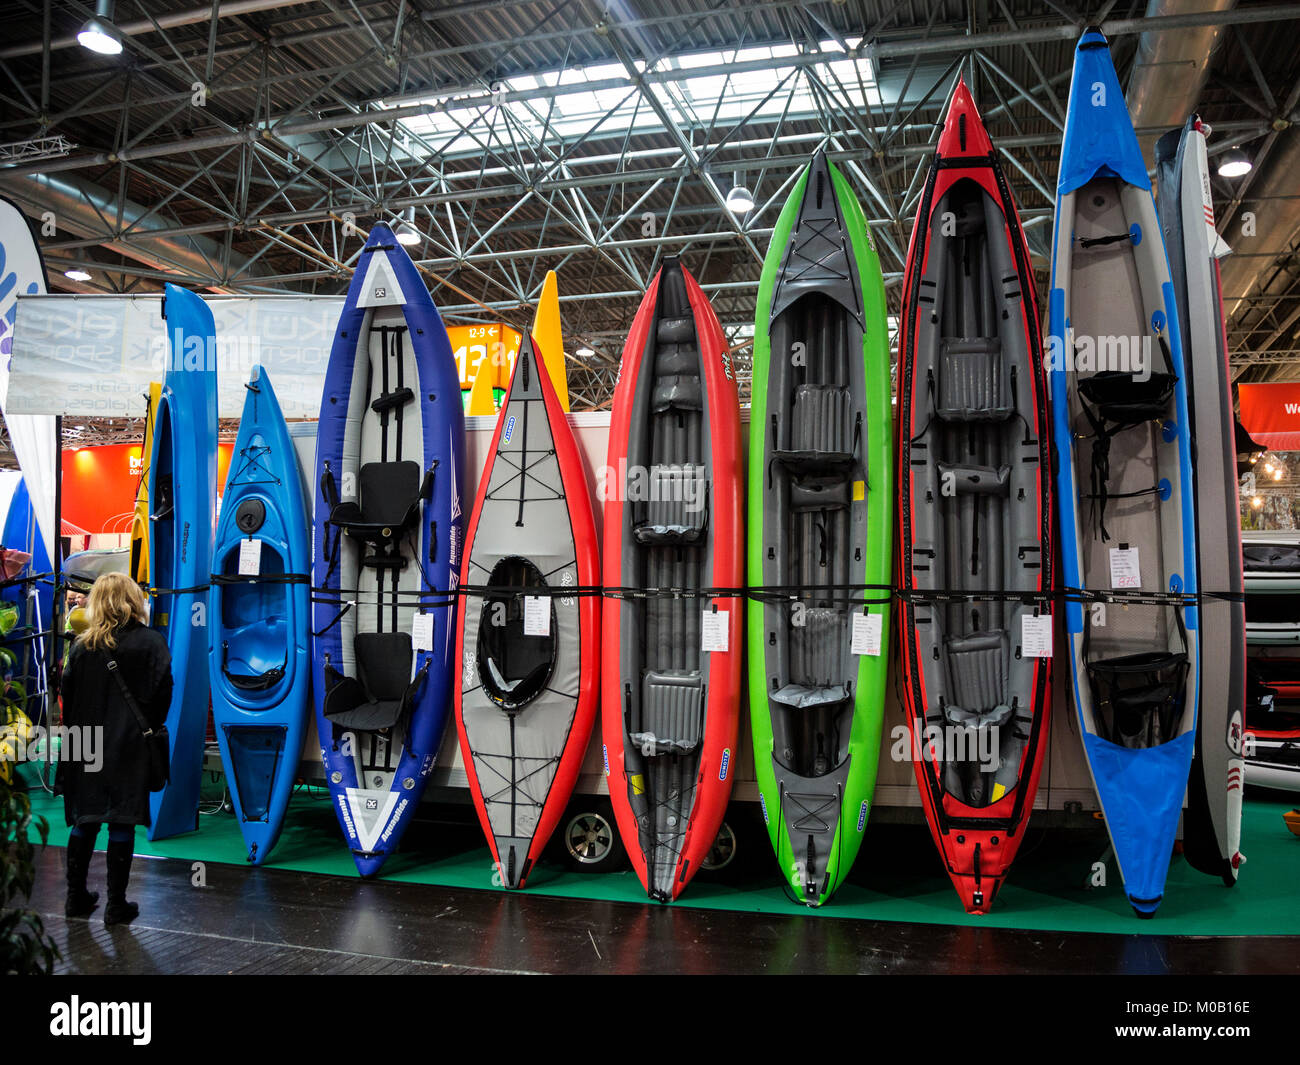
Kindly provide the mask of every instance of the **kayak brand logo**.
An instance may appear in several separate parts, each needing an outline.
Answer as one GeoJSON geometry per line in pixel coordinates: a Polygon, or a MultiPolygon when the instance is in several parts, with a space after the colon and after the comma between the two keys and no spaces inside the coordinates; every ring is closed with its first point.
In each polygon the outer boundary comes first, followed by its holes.
{"type": "Polygon", "coordinates": [[[722,754],[719,776],[719,781],[725,781],[727,776],[731,754],[730,749],[726,747],[722,754]]]}
{"type": "Polygon", "coordinates": [[[620,458],[617,470],[607,465],[596,468],[597,498],[602,502],[660,503],[681,503],[685,512],[691,514],[700,512],[706,506],[707,486],[704,474],[704,467],[691,464],[679,465],[659,465],[649,468],[638,465],[629,466],[625,458],[620,458]]]}
{"type": "Polygon", "coordinates": [[[512,414],[507,420],[503,434],[503,443],[510,443],[512,439],[516,423],[516,417],[512,414]]]}
{"type": "Polygon", "coordinates": [[[68,1001],[51,1003],[50,1035],[56,1037],[130,1037],[134,1046],[146,1046],[151,1042],[151,1002],[82,1002],[79,996],[73,994],[68,1001]]]}
{"type": "Polygon", "coordinates": [[[1045,346],[1044,365],[1046,371],[1089,374],[1107,371],[1131,374],[1135,382],[1145,382],[1150,378],[1153,361],[1151,352],[1152,336],[1075,335],[1072,327],[1067,327],[1064,339],[1055,335],[1049,337],[1045,346]]]}
{"type": "Polygon", "coordinates": [[[891,730],[891,757],[897,762],[961,762],[976,763],[984,773],[993,772],[1001,766],[999,729],[997,725],[976,723],[970,726],[962,724],[928,725],[917,734],[906,725],[896,725],[891,730]]]}

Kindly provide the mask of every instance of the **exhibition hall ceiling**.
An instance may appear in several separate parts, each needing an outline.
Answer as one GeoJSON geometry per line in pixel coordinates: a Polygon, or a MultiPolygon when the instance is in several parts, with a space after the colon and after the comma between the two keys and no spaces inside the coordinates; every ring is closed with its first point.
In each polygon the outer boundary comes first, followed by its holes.
{"type": "MultiPolygon", "coordinates": [[[[1103,25],[1147,155],[1156,135],[1196,109],[1212,127],[1211,155],[1241,149],[1255,164],[1243,178],[1213,178],[1220,231],[1236,253],[1222,268],[1234,370],[1243,381],[1300,378],[1299,117],[1300,65],[1294,4],[999,0],[929,3],[882,0],[511,0],[435,3],[430,0],[239,0],[218,4],[119,0],[112,15],[124,44],[120,56],[96,56],[75,40],[93,5],[15,0],[0,15],[0,190],[47,230],[42,242],[55,291],[151,293],[169,279],[210,292],[339,294],[345,289],[369,224],[410,222],[422,238],[411,249],[449,323],[497,320],[526,329],[547,269],[558,269],[574,409],[608,407],[624,337],[645,287],[665,255],[679,255],[708,291],[732,343],[744,386],[760,265],[776,216],[806,158],[819,147],[844,164],[877,238],[892,310],[897,310],[904,253],[944,104],[959,73],[972,87],[1022,211],[1042,285],[1073,44],[1086,23],[1103,25]],[[738,214],[724,205],[736,186],[752,194],[754,208],[738,214]]],[[[139,430],[121,423],[87,430],[97,442],[139,430]]]]}

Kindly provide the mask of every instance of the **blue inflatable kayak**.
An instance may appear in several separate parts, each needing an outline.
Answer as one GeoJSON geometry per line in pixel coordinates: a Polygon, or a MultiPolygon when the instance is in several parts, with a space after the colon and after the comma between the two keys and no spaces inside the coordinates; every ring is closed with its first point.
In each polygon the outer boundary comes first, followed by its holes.
{"type": "Polygon", "coordinates": [[[1069,640],[1072,690],[1089,765],[1129,901],[1140,916],[1151,917],[1161,901],[1192,757],[1198,705],[1198,613],[1193,600],[1197,584],[1187,399],[1177,312],[1163,240],[1139,147],[1104,37],[1089,29],[1077,46],[1057,191],[1047,352],[1057,464],[1063,575],[1070,594],[1064,607],[1069,640]]]}
{"type": "Polygon", "coordinates": [[[24,711],[33,722],[42,721],[48,664],[49,634],[52,630],[53,582],[52,566],[24,478],[19,477],[11,497],[0,540],[0,547],[30,553],[31,560],[17,577],[0,590],[0,602],[11,604],[17,609],[18,621],[0,644],[13,655],[13,666],[0,670],[6,677],[21,684],[26,695],[24,711]]]}
{"type": "Polygon", "coordinates": [[[209,693],[207,660],[207,598],[212,550],[212,528],[216,491],[217,424],[215,328],[211,312],[198,294],[167,284],[162,306],[169,342],[169,358],[154,425],[149,482],[152,627],[166,635],[172,659],[173,696],[166,722],[171,744],[170,783],[151,795],[150,841],[196,829],[209,693]]]}
{"type": "Polygon", "coordinates": [[[306,730],[310,678],[308,569],[310,560],[307,508],[295,450],[268,375],[256,365],[246,386],[248,390],[226,482],[215,540],[209,600],[209,670],[214,721],[230,793],[251,863],[262,864],[278,838],[298,770],[306,730]]]}
{"type": "Polygon", "coordinates": [[[317,437],[312,570],[313,600],[313,685],[322,758],[337,815],[361,876],[377,874],[410,823],[435,760],[449,714],[455,631],[455,596],[462,544],[464,422],[457,369],[443,323],[416,268],[386,225],[373,227],[345,299],[327,370],[317,437]]]}

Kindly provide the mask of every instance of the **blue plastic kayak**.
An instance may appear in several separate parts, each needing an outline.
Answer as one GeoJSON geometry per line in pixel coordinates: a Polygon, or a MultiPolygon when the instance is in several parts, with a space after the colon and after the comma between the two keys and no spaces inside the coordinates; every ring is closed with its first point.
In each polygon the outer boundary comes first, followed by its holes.
{"type": "Polygon", "coordinates": [[[450,712],[455,632],[455,598],[462,545],[464,422],[457,369],[444,325],[416,268],[386,225],[372,228],[346,296],[327,368],[317,438],[312,569],[313,605],[313,687],[324,768],[337,815],[361,876],[376,875],[410,823],[435,760],[450,712]]]}
{"type": "Polygon", "coordinates": [[[1047,352],[1057,464],[1063,578],[1067,589],[1079,590],[1063,605],[1070,645],[1071,687],[1089,765],[1129,901],[1139,916],[1151,917],[1161,901],[1192,757],[1198,705],[1198,633],[1196,549],[1186,390],[1178,318],[1163,240],[1139,147],[1104,37],[1089,29],[1077,46],[1057,191],[1047,352]]]}
{"type": "Polygon", "coordinates": [[[28,583],[14,583],[0,590],[0,602],[12,604],[18,610],[18,622],[0,642],[14,657],[12,670],[0,670],[22,684],[27,696],[24,710],[33,721],[39,721],[43,711],[49,641],[43,634],[52,629],[53,583],[52,566],[24,478],[19,477],[11,497],[0,538],[0,547],[30,553],[31,559],[18,576],[33,579],[28,583]]]}
{"type": "Polygon", "coordinates": [[[209,600],[209,668],[213,715],[228,786],[251,863],[263,863],[278,838],[299,765],[307,723],[310,684],[308,571],[310,555],[307,508],[295,450],[270,380],[261,366],[255,366],[246,387],[248,392],[230,463],[215,540],[209,600]]]}
{"type": "Polygon", "coordinates": [[[207,658],[207,594],[212,553],[212,529],[216,490],[217,425],[215,328],[211,312],[198,294],[167,284],[162,306],[169,342],[169,359],[155,419],[149,482],[152,627],[166,635],[171,655],[173,695],[166,722],[171,744],[170,783],[151,796],[150,840],[161,839],[196,829],[209,693],[207,658]]]}

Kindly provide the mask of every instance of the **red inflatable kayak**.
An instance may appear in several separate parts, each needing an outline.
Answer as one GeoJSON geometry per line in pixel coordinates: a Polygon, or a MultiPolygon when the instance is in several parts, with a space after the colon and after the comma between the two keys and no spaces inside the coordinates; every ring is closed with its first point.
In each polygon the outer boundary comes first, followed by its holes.
{"type": "Polygon", "coordinates": [[[667,258],[643,299],[625,346],[612,415],[604,483],[604,585],[629,590],[675,589],[689,594],[607,596],[604,604],[603,731],[609,791],[621,837],[648,895],[665,903],[677,897],[709,853],[727,809],[737,755],[743,599],[689,595],[700,589],[741,587],[743,551],[743,503],[738,398],[727,344],[716,316],[700,287],[674,258],[667,258]]]}
{"type": "Polygon", "coordinates": [[[898,443],[900,627],[903,687],[914,766],[931,832],[967,911],[987,913],[1021,842],[1047,748],[1051,660],[1052,631],[1050,604],[1016,599],[1007,593],[1037,593],[1051,588],[1052,510],[1047,404],[1033,272],[1014,202],[969,92],[957,83],[913,230],[907,263],[899,335],[898,443]],[[962,593],[947,602],[924,596],[926,592],[962,593]]]}
{"type": "Polygon", "coordinates": [[[504,887],[522,887],[569,802],[590,738],[598,701],[600,598],[589,591],[599,584],[599,559],[594,518],[581,456],[546,369],[530,337],[523,338],[467,527],[461,583],[466,590],[455,649],[462,676],[455,694],[455,719],[470,790],[504,887]],[[589,593],[564,596],[565,588],[589,593]]]}

